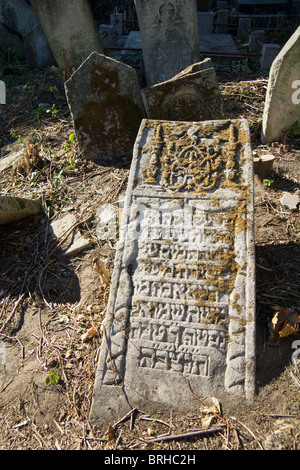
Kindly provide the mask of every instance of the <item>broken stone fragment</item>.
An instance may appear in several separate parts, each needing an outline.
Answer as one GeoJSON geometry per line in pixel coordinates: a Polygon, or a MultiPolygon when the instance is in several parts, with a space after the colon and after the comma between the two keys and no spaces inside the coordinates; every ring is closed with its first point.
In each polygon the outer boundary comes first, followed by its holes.
{"type": "Polygon", "coordinates": [[[196,63],[188,67],[172,78],[166,81],[144,89],[142,94],[147,114],[150,119],[155,119],[177,121],[199,121],[221,119],[225,117],[225,111],[221,93],[214,68],[210,59],[205,59],[204,61],[196,63]]]}
{"type": "Polygon", "coordinates": [[[54,221],[50,226],[50,232],[52,237],[57,239],[57,243],[61,243],[61,248],[64,254],[69,257],[75,255],[81,251],[91,247],[91,245],[89,241],[81,235],[78,229],[76,229],[76,218],[73,214],[69,214],[59,219],[54,221]]]}
{"type": "Polygon", "coordinates": [[[42,209],[42,204],[41,199],[34,200],[17,197],[4,196],[0,196],[0,225],[4,224],[20,219],[36,214],[42,209]]]}
{"type": "Polygon", "coordinates": [[[296,194],[288,193],[290,192],[285,192],[281,198],[280,201],[283,206],[293,211],[299,210],[300,206],[300,199],[296,194]]]}

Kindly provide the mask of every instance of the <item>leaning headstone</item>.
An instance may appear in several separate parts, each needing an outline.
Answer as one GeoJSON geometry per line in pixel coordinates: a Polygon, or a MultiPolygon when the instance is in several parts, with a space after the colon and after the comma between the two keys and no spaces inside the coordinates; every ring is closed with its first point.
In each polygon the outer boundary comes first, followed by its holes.
{"type": "Polygon", "coordinates": [[[270,71],[263,115],[262,132],[262,142],[265,143],[275,141],[281,138],[282,133],[286,132],[290,127],[295,125],[300,122],[300,99],[298,99],[299,93],[300,67],[300,25],[275,58],[270,71]]]}
{"type": "Polygon", "coordinates": [[[187,123],[143,120],[136,142],[124,206],[107,313],[102,329],[103,337],[96,376],[90,419],[95,426],[107,425],[134,408],[148,412],[156,410],[184,412],[194,410],[198,403],[191,390],[203,399],[214,396],[223,401],[233,397],[253,398],[255,390],[255,292],[253,214],[253,166],[248,122],[243,119],[187,123]]]}
{"type": "Polygon", "coordinates": [[[136,70],[115,60],[93,52],[65,83],[66,94],[71,112],[82,158],[97,161],[106,161],[112,158],[132,154],[134,144],[141,121],[145,116],[145,112],[136,70]]]}
{"type": "Polygon", "coordinates": [[[215,119],[221,119],[225,117],[224,107],[222,98],[215,71],[210,58],[203,61],[192,65],[168,81],[157,84],[152,87],[143,89],[142,93],[148,117],[151,119],[155,119],[179,121],[201,121],[215,119]]]}
{"type": "Polygon", "coordinates": [[[171,78],[190,65],[200,60],[199,44],[197,20],[196,0],[173,0],[171,3],[164,0],[135,0],[136,9],[141,35],[144,60],[147,85],[150,86],[162,82],[171,78]]]}
{"type": "Polygon", "coordinates": [[[42,207],[42,201],[39,199],[32,199],[16,197],[4,196],[0,196],[0,225],[9,223],[29,216],[34,215],[41,211],[42,207]]]}
{"type": "Polygon", "coordinates": [[[92,12],[88,0],[73,0],[71,4],[69,0],[31,0],[31,3],[38,17],[58,65],[62,69],[66,68],[70,70],[75,69],[93,52],[103,53],[103,48],[99,34],[94,23],[92,12]]]}

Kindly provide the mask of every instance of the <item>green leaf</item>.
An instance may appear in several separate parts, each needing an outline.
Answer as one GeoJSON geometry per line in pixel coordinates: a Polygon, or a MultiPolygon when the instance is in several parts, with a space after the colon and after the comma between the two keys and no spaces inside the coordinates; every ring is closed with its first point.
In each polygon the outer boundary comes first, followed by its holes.
{"type": "Polygon", "coordinates": [[[263,184],[268,187],[271,187],[274,182],[274,180],[270,179],[263,179],[263,184]]]}
{"type": "Polygon", "coordinates": [[[46,384],[53,384],[54,382],[58,383],[60,379],[59,375],[54,371],[51,371],[45,381],[46,384]]]}

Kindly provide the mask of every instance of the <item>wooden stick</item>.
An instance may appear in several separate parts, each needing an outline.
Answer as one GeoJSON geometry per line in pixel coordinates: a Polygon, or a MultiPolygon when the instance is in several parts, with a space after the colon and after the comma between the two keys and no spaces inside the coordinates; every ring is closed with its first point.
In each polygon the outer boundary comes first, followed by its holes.
{"type": "Polygon", "coordinates": [[[134,412],[138,411],[137,408],[134,408],[131,410],[124,416],[118,421],[116,423],[112,425],[112,429],[113,427],[115,430],[115,428],[129,417],[134,414],[134,412]]]}
{"type": "Polygon", "coordinates": [[[9,316],[6,320],[5,322],[0,329],[0,331],[3,331],[7,324],[9,323],[17,309],[20,303],[21,303],[25,296],[24,292],[22,295],[20,295],[14,306],[12,311],[9,316]]]}
{"type": "Polygon", "coordinates": [[[182,439],[191,437],[200,436],[222,431],[222,429],[226,426],[224,425],[219,425],[221,426],[211,428],[209,429],[201,429],[185,433],[174,435],[167,435],[159,436],[155,438],[147,439],[147,442],[154,442],[170,440],[182,439]]]}
{"type": "Polygon", "coordinates": [[[139,419],[153,422],[156,422],[164,425],[168,427],[175,427],[171,424],[169,424],[164,421],[163,421],[159,419],[149,417],[145,417],[143,416],[139,419]]]}

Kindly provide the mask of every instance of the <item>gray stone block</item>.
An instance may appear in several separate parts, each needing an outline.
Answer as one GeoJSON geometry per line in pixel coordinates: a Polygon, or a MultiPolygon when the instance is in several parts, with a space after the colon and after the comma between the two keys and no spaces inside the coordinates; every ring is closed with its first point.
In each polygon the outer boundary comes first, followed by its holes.
{"type": "Polygon", "coordinates": [[[110,16],[110,25],[112,26],[118,37],[122,36],[123,32],[123,22],[124,18],[123,17],[123,13],[112,13],[110,16]]]}

